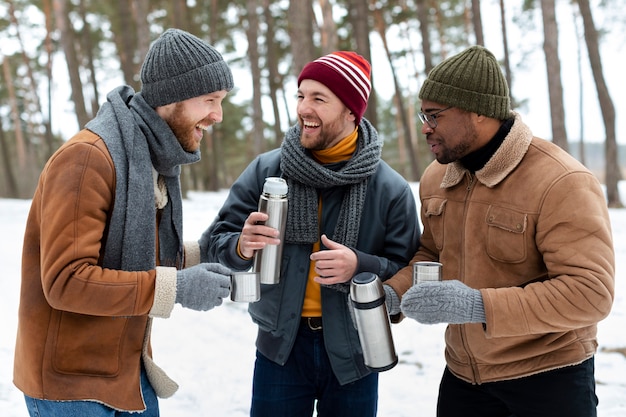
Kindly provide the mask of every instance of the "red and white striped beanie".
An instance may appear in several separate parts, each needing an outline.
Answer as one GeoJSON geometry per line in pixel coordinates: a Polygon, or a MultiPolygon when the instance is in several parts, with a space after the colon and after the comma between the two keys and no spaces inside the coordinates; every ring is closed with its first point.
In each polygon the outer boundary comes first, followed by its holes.
{"type": "Polygon", "coordinates": [[[370,76],[371,68],[370,63],[357,53],[349,51],[337,51],[312,61],[305,65],[298,78],[298,88],[303,79],[309,79],[317,81],[325,85],[337,96],[356,117],[356,123],[359,123],[365,111],[371,88],[370,76]]]}

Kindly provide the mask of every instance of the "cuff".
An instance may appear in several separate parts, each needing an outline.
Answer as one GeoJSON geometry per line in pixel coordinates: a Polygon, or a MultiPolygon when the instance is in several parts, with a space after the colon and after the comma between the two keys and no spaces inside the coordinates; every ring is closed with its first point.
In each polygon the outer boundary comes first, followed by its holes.
{"type": "Polygon", "coordinates": [[[149,313],[150,318],[151,317],[169,318],[174,306],[176,297],[177,269],[173,267],[156,267],[155,293],[153,305],[149,313]]]}
{"type": "Polygon", "coordinates": [[[388,313],[391,316],[397,315],[401,312],[400,305],[400,299],[393,288],[388,285],[382,285],[385,292],[386,300],[385,302],[387,307],[388,313]]]}
{"type": "Polygon", "coordinates": [[[187,241],[183,243],[185,256],[184,268],[186,268],[197,265],[202,262],[201,261],[200,247],[198,241],[187,241]]]}

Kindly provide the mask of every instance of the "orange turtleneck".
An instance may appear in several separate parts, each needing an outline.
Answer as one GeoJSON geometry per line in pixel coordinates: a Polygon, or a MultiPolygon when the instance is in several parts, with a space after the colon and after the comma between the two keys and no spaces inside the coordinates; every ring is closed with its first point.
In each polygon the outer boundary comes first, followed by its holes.
{"type": "MultiPolygon", "coordinates": [[[[357,147],[358,132],[356,128],[353,132],[334,146],[328,149],[312,151],[313,157],[322,164],[336,163],[350,159],[357,147]]],[[[310,262],[307,285],[305,295],[302,312],[302,317],[320,317],[322,314],[320,284],[314,281],[313,278],[316,274],[314,270],[315,262],[310,262]]],[[[318,225],[321,221],[322,201],[320,197],[318,204],[318,225]]],[[[313,244],[313,252],[320,251],[320,240],[313,244]]]]}

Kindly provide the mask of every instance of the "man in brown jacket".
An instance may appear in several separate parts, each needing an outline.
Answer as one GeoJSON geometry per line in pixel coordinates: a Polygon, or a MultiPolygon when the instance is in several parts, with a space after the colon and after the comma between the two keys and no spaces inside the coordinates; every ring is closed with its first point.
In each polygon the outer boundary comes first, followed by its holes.
{"type": "Polygon", "coordinates": [[[412,261],[437,261],[443,264],[443,281],[421,283],[411,287],[412,266],[405,268],[387,282],[402,297],[401,308],[405,315],[422,323],[447,323],[445,356],[447,364],[440,386],[437,415],[441,417],[470,416],[595,417],[598,400],[595,393],[594,368],[597,323],[609,314],[614,296],[614,253],[607,206],[600,184],[586,168],[554,144],[534,137],[519,115],[511,111],[508,86],[493,54],[481,46],[474,46],[442,62],[431,71],[420,91],[422,130],[436,159],[426,170],[420,181],[421,216],[424,227],[420,247],[412,261]]]}
{"type": "Polygon", "coordinates": [[[205,129],[222,120],[222,100],[234,86],[231,71],[220,55],[211,45],[184,31],[170,28],[152,44],[141,69],[142,91],[136,94],[128,85],[113,90],[94,119],[50,158],[42,173],[33,200],[24,236],[21,294],[13,382],[25,395],[30,416],[125,416],[130,415],[159,416],[157,397],[169,397],[178,387],[151,359],[150,333],[152,317],[168,318],[175,303],[196,310],[207,310],[219,305],[229,293],[229,269],[219,264],[199,263],[198,243],[184,244],[182,238],[182,202],[179,178],[181,165],[200,160],[199,145],[205,129]]]}

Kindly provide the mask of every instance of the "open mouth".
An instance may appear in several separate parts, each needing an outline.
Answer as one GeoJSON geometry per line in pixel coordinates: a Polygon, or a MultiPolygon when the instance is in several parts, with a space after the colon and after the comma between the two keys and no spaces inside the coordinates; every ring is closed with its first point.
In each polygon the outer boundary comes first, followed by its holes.
{"type": "Polygon", "coordinates": [[[315,129],[320,127],[320,124],[315,122],[303,120],[303,128],[306,130],[310,130],[315,129]]]}

